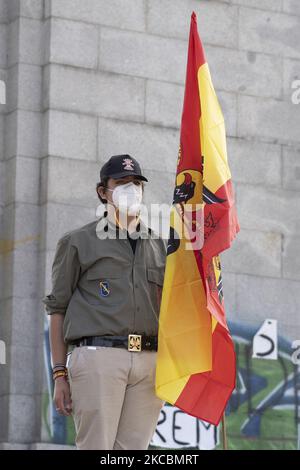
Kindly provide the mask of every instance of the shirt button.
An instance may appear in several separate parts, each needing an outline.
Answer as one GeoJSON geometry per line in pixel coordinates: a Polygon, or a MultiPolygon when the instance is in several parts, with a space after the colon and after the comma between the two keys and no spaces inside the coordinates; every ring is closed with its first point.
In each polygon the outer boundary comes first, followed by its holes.
{"type": "Polygon", "coordinates": [[[138,288],[138,284],[135,284],[135,288],[138,288]]]}

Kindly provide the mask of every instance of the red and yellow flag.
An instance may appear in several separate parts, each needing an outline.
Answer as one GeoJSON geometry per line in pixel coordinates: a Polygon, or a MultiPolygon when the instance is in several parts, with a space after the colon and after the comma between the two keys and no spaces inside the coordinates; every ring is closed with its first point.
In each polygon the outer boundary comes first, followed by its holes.
{"type": "Polygon", "coordinates": [[[235,386],[235,357],[234,346],[226,323],[221,274],[220,252],[228,248],[240,229],[234,201],[234,192],[227,157],[224,119],[213,87],[210,74],[197,28],[197,19],[194,11],[191,20],[185,90],[175,188],[170,220],[170,232],[160,313],[158,349],[156,376],[156,395],[189,414],[216,425],[219,423],[228,400],[235,386]]]}

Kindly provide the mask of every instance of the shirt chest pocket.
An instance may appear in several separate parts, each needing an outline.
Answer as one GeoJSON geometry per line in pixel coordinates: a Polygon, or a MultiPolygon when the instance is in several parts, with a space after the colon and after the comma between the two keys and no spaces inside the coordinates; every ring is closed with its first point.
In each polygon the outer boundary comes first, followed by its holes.
{"type": "Polygon", "coordinates": [[[95,305],[117,305],[122,303],[126,294],[125,279],[121,269],[117,267],[103,267],[95,265],[88,270],[86,274],[85,290],[88,294],[88,302],[95,305]]]}

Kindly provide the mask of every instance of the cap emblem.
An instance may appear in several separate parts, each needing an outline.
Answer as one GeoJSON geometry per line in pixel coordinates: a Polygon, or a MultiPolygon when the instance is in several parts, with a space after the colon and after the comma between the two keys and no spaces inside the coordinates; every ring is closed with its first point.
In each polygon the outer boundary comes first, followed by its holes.
{"type": "Polygon", "coordinates": [[[132,160],[133,159],[128,158],[124,158],[122,162],[123,166],[124,166],[124,170],[134,170],[134,164],[132,160]]]}

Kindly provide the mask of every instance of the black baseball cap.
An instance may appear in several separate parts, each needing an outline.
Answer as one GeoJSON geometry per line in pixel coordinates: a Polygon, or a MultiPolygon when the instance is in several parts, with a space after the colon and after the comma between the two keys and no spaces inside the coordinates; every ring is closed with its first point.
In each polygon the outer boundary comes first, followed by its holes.
{"type": "Polygon", "coordinates": [[[118,155],[111,156],[107,162],[103,165],[100,171],[100,179],[102,182],[105,177],[115,178],[120,178],[131,175],[137,177],[142,180],[148,182],[147,178],[142,175],[141,169],[139,164],[136,159],[135,159],[128,154],[124,154],[118,155]]]}

